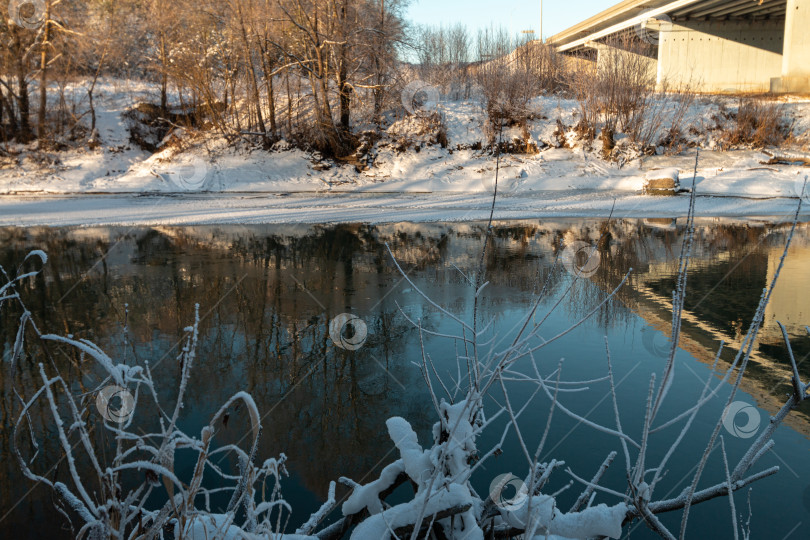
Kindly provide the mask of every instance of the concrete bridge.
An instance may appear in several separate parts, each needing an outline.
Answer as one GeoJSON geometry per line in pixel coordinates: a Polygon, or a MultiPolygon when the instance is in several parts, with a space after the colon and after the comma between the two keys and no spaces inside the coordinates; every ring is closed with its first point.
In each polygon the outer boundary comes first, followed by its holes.
{"type": "Polygon", "coordinates": [[[648,46],[642,54],[650,58],[651,68],[656,70],[659,86],[688,84],[700,92],[810,92],[810,0],[626,0],[550,38],[548,42],[563,52],[586,60],[598,62],[599,51],[623,42],[629,37],[648,46]]]}

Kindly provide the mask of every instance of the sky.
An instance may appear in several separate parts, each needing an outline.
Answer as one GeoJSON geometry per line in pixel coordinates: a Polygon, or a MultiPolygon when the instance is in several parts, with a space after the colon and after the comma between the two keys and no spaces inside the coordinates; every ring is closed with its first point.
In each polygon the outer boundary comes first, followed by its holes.
{"type": "MultiPolygon", "coordinates": [[[[525,30],[533,30],[539,35],[540,28],[541,0],[413,0],[406,17],[414,23],[447,26],[460,22],[464,24],[474,33],[479,29],[492,25],[506,27],[512,35],[525,30]]],[[[619,2],[621,0],[543,0],[543,34],[547,38],[619,2]]]]}

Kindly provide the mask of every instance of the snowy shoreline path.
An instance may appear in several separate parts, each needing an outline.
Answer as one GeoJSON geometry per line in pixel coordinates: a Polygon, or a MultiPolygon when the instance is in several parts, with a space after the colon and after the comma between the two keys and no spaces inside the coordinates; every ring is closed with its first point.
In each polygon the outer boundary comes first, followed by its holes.
{"type": "MultiPolygon", "coordinates": [[[[493,198],[487,193],[375,194],[366,193],[218,194],[141,195],[0,195],[0,226],[165,225],[318,223],[454,222],[487,220],[493,198]]],[[[613,219],[632,218],[676,218],[687,214],[688,194],[671,197],[653,197],[624,192],[570,192],[552,191],[499,197],[495,211],[496,220],[511,220],[558,217],[583,218],[608,217],[614,204],[613,219]]],[[[792,220],[799,199],[783,197],[764,198],[697,196],[696,210],[699,217],[762,218],[772,222],[792,220]]],[[[810,203],[801,211],[804,219],[810,218],[810,203]]]]}

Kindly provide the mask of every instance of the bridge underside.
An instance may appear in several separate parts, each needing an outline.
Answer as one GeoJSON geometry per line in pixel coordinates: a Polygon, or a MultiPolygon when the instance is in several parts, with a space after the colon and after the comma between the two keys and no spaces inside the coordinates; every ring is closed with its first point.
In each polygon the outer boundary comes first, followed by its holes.
{"type": "Polygon", "coordinates": [[[810,92],[810,0],[627,0],[549,39],[560,51],[580,57],[601,58],[601,54],[587,52],[604,50],[629,36],[648,45],[649,53],[660,87],[687,85],[702,92],[810,92]]]}

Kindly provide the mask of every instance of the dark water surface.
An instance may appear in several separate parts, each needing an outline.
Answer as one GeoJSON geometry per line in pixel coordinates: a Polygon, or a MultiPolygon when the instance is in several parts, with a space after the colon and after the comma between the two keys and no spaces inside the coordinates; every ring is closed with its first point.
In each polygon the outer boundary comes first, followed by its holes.
{"type": "MultiPolygon", "coordinates": [[[[423,300],[393,266],[386,242],[412,281],[449,312],[472,319],[472,290],[465,277],[475,273],[486,228],[484,224],[402,224],[386,225],[0,229],[0,266],[13,272],[31,249],[44,249],[51,258],[41,275],[19,288],[36,322],[44,331],[94,340],[116,361],[151,366],[162,397],[172,406],[179,374],[178,345],[198,303],[202,317],[200,343],[181,426],[195,436],[224,401],[240,389],[252,393],[264,418],[259,459],[286,454],[291,475],[281,485],[294,510],[289,533],[321,504],[331,480],[344,476],[365,484],[396,457],[383,422],[392,415],[407,418],[427,446],[435,415],[417,363],[420,359],[418,334],[399,310],[431,330],[454,333],[457,328],[423,300]],[[350,312],[367,323],[368,340],[355,352],[336,347],[329,337],[329,320],[350,312]]],[[[536,360],[546,373],[554,372],[563,357],[563,380],[591,380],[607,375],[604,335],[608,335],[624,428],[634,437],[639,435],[651,373],[660,374],[670,333],[671,301],[684,222],[669,220],[577,220],[498,223],[486,262],[488,285],[483,296],[482,319],[492,320],[495,343],[504,344],[547,282],[537,322],[563,298],[540,329],[548,339],[585,316],[634,268],[626,287],[582,325],[541,351],[536,360]],[[577,241],[600,242],[600,265],[593,276],[573,282],[571,274],[553,265],[560,246],[577,241]]],[[[721,339],[727,343],[719,367],[732,360],[762,292],[774,274],[789,228],[786,224],[699,220],[675,380],[659,418],[671,418],[698,397],[721,339]]],[[[796,235],[737,400],[756,406],[763,429],[789,390],[790,368],[775,320],[786,324],[797,360],[809,358],[810,341],[804,328],[810,321],[810,224],[803,224],[796,235]]],[[[0,351],[3,355],[0,447],[0,538],[61,538],[70,536],[49,492],[24,478],[11,454],[11,434],[18,407],[12,386],[28,397],[40,383],[35,357],[25,357],[12,376],[8,365],[21,311],[8,303],[0,313],[0,351]]],[[[779,464],[781,473],[756,483],[751,494],[753,538],[803,538],[810,519],[810,410],[806,405],[777,430],[775,451],[763,457],[755,471],[779,464]]],[[[563,459],[577,475],[590,478],[610,450],[620,451],[603,484],[624,492],[624,463],[618,441],[556,412],[542,460],[563,459]]],[[[656,495],[676,495],[701,454],[731,390],[727,385],[697,418],[690,439],[681,445],[656,495]]],[[[732,537],[729,504],[720,499],[694,508],[687,537],[732,537]]],[[[562,396],[563,404],[594,421],[614,426],[606,383],[595,383],[586,391],[562,396]]],[[[472,480],[479,493],[486,493],[491,479],[507,471],[523,478],[528,470],[514,436],[508,436],[503,455],[491,459],[472,480]]],[[[76,353],[56,348],[58,369],[75,384],[77,393],[95,391],[101,382],[76,353]]],[[[58,446],[49,415],[32,414],[41,447],[32,467],[43,473],[58,459],[58,446]]],[[[455,343],[429,338],[425,345],[445,381],[457,375],[455,343]]],[[[541,392],[523,415],[525,434],[535,446],[545,426],[550,404],[541,392]]],[[[250,423],[237,409],[217,436],[221,443],[238,441],[250,423]]],[[[753,441],[723,430],[732,468],[753,441]]],[[[680,428],[670,428],[652,443],[652,459],[661,457],[680,428]]],[[[719,453],[713,454],[701,485],[723,478],[719,453]]],[[[485,432],[478,444],[485,452],[501,438],[502,423],[485,432]]],[[[514,382],[511,398],[522,405],[537,389],[514,382]]],[[[571,478],[561,469],[552,478],[549,493],[564,487],[571,478]]],[[[748,519],[747,489],[735,495],[737,512],[748,519]]],[[[582,490],[576,485],[559,495],[566,510],[582,490]]],[[[643,525],[624,529],[633,538],[653,537],[643,525]]],[[[179,459],[175,470],[187,479],[194,464],[179,459]]],[[[661,517],[676,530],[680,514],[661,517]]],[[[804,380],[810,379],[810,362],[799,364],[804,380]]],[[[48,477],[66,481],[64,465],[48,477]]],[[[610,495],[599,495],[595,502],[617,503],[610,495]]],[[[491,410],[502,397],[494,393],[487,404],[491,410]]],[[[99,441],[109,443],[110,436],[98,430],[99,441]]]]}

